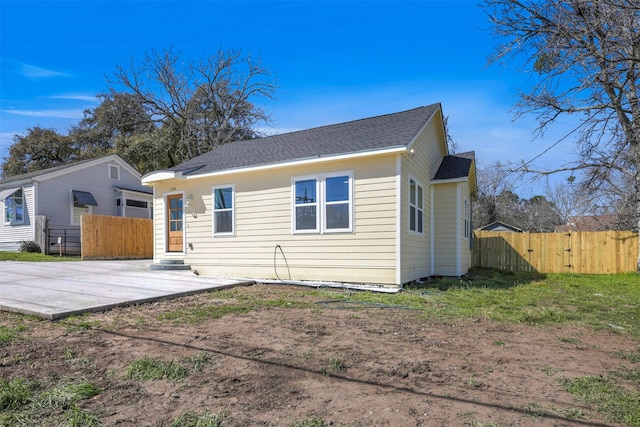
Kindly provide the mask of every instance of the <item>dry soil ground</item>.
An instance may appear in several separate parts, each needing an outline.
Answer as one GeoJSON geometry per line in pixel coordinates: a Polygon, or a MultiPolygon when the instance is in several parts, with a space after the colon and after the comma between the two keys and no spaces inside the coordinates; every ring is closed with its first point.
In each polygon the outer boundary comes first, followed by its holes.
{"type": "Polygon", "coordinates": [[[595,411],[578,403],[561,385],[562,378],[599,375],[626,364],[614,353],[638,349],[639,341],[622,333],[569,326],[543,328],[484,321],[429,321],[420,311],[372,308],[340,309],[312,303],[320,297],[305,288],[258,285],[234,290],[230,295],[241,299],[244,295],[311,303],[307,306],[265,308],[192,323],[160,319],[162,314],[186,308],[220,306],[234,302],[213,293],[119,309],[66,321],[52,323],[0,312],[0,324],[15,325],[18,318],[30,325],[20,338],[0,348],[0,377],[41,379],[55,377],[84,378],[100,386],[102,393],[79,404],[82,409],[100,412],[102,425],[110,426],[164,426],[188,410],[224,413],[224,426],[288,426],[297,421],[322,420],[329,426],[455,426],[462,425],[535,426],[579,426],[610,425],[595,411]],[[138,381],[124,377],[128,365],[144,356],[169,361],[206,353],[212,357],[203,369],[177,381],[166,380],[138,381]]]}

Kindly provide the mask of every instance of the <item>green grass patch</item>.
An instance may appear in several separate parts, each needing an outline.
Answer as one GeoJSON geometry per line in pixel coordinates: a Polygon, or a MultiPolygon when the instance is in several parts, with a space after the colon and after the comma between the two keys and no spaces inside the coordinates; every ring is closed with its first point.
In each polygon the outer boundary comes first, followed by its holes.
{"type": "Polygon", "coordinates": [[[182,322],[195,324],[207,320],[217,319],[229,314],[236,315],[242,315],[257,310],[275,308],[293,308],[310,307],[314,304],[307,302],[300,302],[294,301],[288,298],[281,298],[269,299],[254,295],[248,294],[243,294],[237,290],[227,290],[210,294],[210,298],[215,298],[215,302],[211,304],[184,307],[170,311],[159,316],[159,320],[170,320],[178,323],[182,322]]]}
{"type": "Polygon", "coordinates": [[[636,336],[640,336],[640,274],[604,275],[542,275],[530,273],[519,273],[495,271],[494,279],[490,277],[491,270],[479,270],[479,278],[475,270],[463,280],[442,279],[426,287],[408,288],[413,292],[420,293],[440,308],[428,311],[427,315],[443,319],[452,318],[487,318],[491,320],[540,325],[573,323],[600,329],[609,329],[615,331],[624,331],[636,336]]]}
{"type": "Polygon", "coordinates": [[[73,261],[79,261],[82,259],[78,256],[69,256],[47,255],[41,253],[19,252],[8,252],[0,251],[0,261],[19,261],[42,262],[50,262],[73,261]]]}
{"type": "Polygon", "coordinates": [[[592,407],[605,416],[608,421],[619,423],[624,423],[630,426],[640,426],[640,393],[625,388],[616,382],[606,377],[595,377],[588,376],[577,378],[573,380],[565,380],[565,389],[572,394],[581,402],[592,407]]]}
{"type": "Polygon", "coordinates": [[[84,426],[90,427],[99,425],[99,415],[81,410],[76,404],[81,401],[98,395],[101,391],[98,387],[88,381],[63,378],[52,380],[47,380],[41,383],[18,378],[10,381],[5,380],[0,378],[0,426],[53,425],[84,426]]]}
{"type": "Polygon", "coordinates": [[[293,421],[290,425],[289,423],[289,427],[325,427],[330,425],[323,420],[315,417],[314,417],[312,418],[311,418],[299,421],[293,421]]]}
{"type": "Polygon", "coordinates": [[[28,329],[25,325],[11,326],[0,325],[0,347],[6,345],[19,338],[21,333],[22,332],[28,329]]]}
{"type": "Polygon", "coordinates": [[[224,414],[217,414],[206,411],[204,413],[200,414],[194,411],[187,411],[171,422],[170,427],[221,427],[225,417],[224,414]]]}
{"type": "Polygon", "coordinates": [[[207,353],[201,353],[198,355],[185,358],[175,361],[176,360],[167,361],[160,359],[156,359],[149,357],[144,357],[135,361],[128,366],[125,372],[125,378],[137,381],[145,381],[165,379],[176,381],[183,379],[193,372],[197,372],[202,371],[207,364],[211,362],[211,356],[207,353]]]}

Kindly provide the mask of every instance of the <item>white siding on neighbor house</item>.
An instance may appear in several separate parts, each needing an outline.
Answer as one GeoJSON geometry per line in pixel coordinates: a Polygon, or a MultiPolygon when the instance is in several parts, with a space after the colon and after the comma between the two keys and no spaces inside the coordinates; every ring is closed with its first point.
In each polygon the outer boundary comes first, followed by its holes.
{"type": "Polygon", "coordinates": [[[431,180],[435,174],[446,152],[444,147],[444,135],[441,128],[441,121],[440,112],[438,112],[416,139],[413,145],[413,155],[402,155],[401,172],[401,212],[399,222],[401,237],[401,283],[405,283],[432,275],[431,261],[432,255],[431,214],[431,180]],[[424,215],[423,234],[419,236],[409,231],[409,181],[411,177],[423,186],[423,205],[424,215]]]}
{"type": "Polygon", "coordinates": [[[35,197],[36,190],[35,185],[31,184],[22,187],[25,206],[24,217],[24,222],[21,224],[11,224],[5,223],[5,200],[0,200],[0,245],[4,248],[15,250],[19,247],[19,243],[23,241],[33,241],[35,238],[35,197]]]}
{"type": "Polygon", "coordinates": [[[274,170],[246,173],[235,173],[216,177],[179,180],[156,184],[154,201],[156,234],[155,260],[168,259],[176,256],[184,258],[185,262],[204,274],[272,279],[318,280],[396,284],[396,238],[395,155],[382,155],[365,158],[287,167],[274,170]],[[334,233],[292,233],[293,202],[292,179],[296,177],[334,172],[349,172],[353,174],[353,231],[334,233]],[[171,191],[184,191],[186,196],[193,195],[192,207],[186,208],[185,242],[187,247],[186,254],[172,254],[165,251],[165,217],[164,194],[171,191]],[[212,187],[232,185],[235,189],[235,234],[231,236],[213,236],[212,211],[212,187]]]}
{"type": "Polygon", "coordinates": [[[471,215],[471,196],[469,190],[469,186],[468,182],[458,182],[459,211],[460,231],[459,240],[460,238],[459,247],[459,275],[466,274],[471,266],[472,259],[471,242],[472,231],[469,217],[469,223],[468,236],[465,237],[465,200],[469,205],[469,215],[471,215]]]}
{"type": "Polygon", "coordinates": [[[457,187],[458,183],[445,183],[434,185],[434,244],[435,248],[434,259],[435,268],[434,275],[451,276],[457,276],[458,259],[459,227],[459,215],[457,214],[458,196],[457,187]]]}
{"type": "Polygon", "coordinates": [[[94,166],[82,169],[46,180],[39,183],[39,210],[38,214],[47,216],[50,220],[48,225],[52,228],[61,227],[71,227],[71,220],[73,200],[71,190],[90,192],[94,197],[99,206],[92,206],[91,213],[102,215],[117,215],[115,186],[135,188],[141,187],[140,180],[137,176],[130,174],[126,167],[120,167],[120,180],[113,180],[109,178],[109,165],[120,164],[115,162],[106,162],[94,166]]]}

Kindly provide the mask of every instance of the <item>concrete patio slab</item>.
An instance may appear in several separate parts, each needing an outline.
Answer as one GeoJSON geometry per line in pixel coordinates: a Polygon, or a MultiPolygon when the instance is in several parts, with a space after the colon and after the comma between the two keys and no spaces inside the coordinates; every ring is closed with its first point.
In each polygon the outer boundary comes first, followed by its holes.
{"type": "Polygon", "coordinates": [[[150,302],[170,298],[238,286],[254,284],[250,281],[198,276],[189,271],[150,270],[151,260],[129,261],[25,262],[6,261],[0,262],[0,310],[16,312],[32,315],[45,319],[54,320],[77,314],[107,310],[115,307],[150,302]]]}

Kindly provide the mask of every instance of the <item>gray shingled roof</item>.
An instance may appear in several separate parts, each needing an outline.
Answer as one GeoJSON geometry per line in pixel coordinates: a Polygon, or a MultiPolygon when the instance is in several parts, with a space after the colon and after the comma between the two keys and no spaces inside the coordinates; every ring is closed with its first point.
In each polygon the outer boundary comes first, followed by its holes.
{"type": "Polygon", "coordinates": [[[0,184],[32,178],[63,169],[73,166],[91,161],[96,159],[88,159],[84,160],[66,164],[48,168],[31,172],[11,176],[0,178],[0,184]]]}
{"type": "Polygon", "coordinates": [[[258,166],[346,154],[366,152],[407,146],[440,107],[439,103],[402,112],[320,127],[256,139],[228,143],[202,155],[185,162],[170,170],[181,171],[186,175],[196,175],[225,170],[258,166]]]}
{"type": "Polygon", "coordinates": [[[438,180],[456,179],[459,178],[468,177],[471,169],[472,161],[476,154],[472,151],[471,152],[461,153],[453,155],[449,155],[444,157],[433,179],[438,180]]]}

